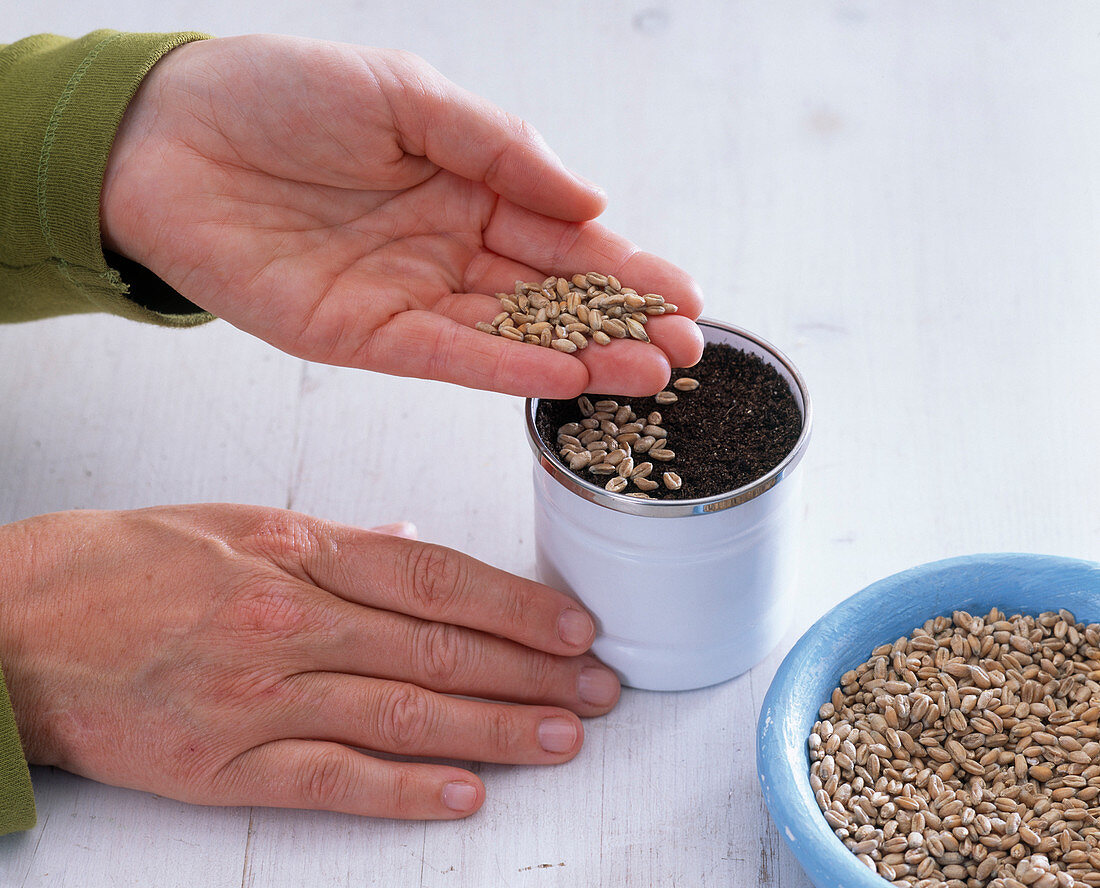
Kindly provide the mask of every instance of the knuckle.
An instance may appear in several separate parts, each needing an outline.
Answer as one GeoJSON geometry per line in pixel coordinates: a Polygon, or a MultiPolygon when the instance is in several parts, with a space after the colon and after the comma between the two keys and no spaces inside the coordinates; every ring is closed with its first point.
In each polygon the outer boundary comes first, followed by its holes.
{"type": "Polygon", "coordinates": [[[553,255],[567,255],[574,250],[582,237],[586,235],[586,228],[582,225],[566,225],[561,227],[558,237],[554,246],[554,251],[553,255]]]}
{"type": "Polygon", "coordinates": [[[228,620],[230,631],[236,635],[274,639],[292,637],[302,633],[314,623],[312,611],[297,590],[287,583],[274,578],[252,579],[237,593],[229,607],[228,620]]]}
{"type": "Polygon", "coordinates": [[[414,70],[428,67],[428,63],[420,56],[410,51],[402,49],[388,49],[384,51],[384,56],[396,67],[400,67],[414,70]]]}
{"type": "Polygon", "coordinates": [[[527,681],[533,698],[541,700],[556,699],[560,697],[560,673],[558,667],[558,661],[550,655],[535,653],[530,657],[527,673],[527,681]]]}
{"type": "Polygon", "coordinates": [[[305,803],[311,807],[321,809],[330,809],[342,806],[351,795],[354,780],[351,763],[350,752],[339,748],[326,746],[314,752],[312,758],[300,774],[300,793],[305,803]]]}
{"type": "Polygon", "coordinates": [[[539,602],[534,593],[522,587],[520,583],[513,581],[509,582],[502,597],[500,616],[504,627],[521,627],[531,624],[532,614],[540,613],[539,602]]]}
{"type": "Polygon", "coordinates": [[[415,548],[409,560],[406,587],[411,605],[421,613],[436,614],[446,611],[455,604],[466,584],[468,571],[461,556],[452,550],[439,546],[423,545],[415,548]]]}
{"type": "Polygon", "coordinates": [[[425,679],[436,689],[446,690],[456,687],[461,676],[466,670],[470,652],[468,637],[460,628],[450,624],[440,623],[424,623],[418,631],[421,636],[416,645],[420,652],[422,667],[425,679]]]}
{"type": "Polygon", "coordinates": [[[442,77],[434,67],[422,57],[410,51],[399,50],[387,50],[379,57],[389,75],[387,79],[392,94],[399,99],[399,104],[414,108],[420,105],[423,101],[437,98],[443,92],[441,84],[442,77]]]}
{"type": "Polygon", "coordinates": [[[511,356],[514,352],[510,349],[502,349],[497,352],[488,369],[489,389],[493,391],[506,391],[514,384],[515,372],[511,356]]]}
{"type": "Polygon", "coordinates": [[[446,379],[455,365],[460,363],[465,359],[465,355],[457,355],[460,348],[459,339],[459,328],[447,327],[436,332],[431,343],[428,353],[427,374],[428,378],[439,379],[446,379]]]}
{"type": "Polygon", "coordinates": [[[263,512],[243,535],[242,543],[245,548],[252,550],[279,564],[301,565],[305,559],[323,554],[334,545],[323,531],[322,522],[291,511],[272,509],[263,512]]]}
{"type": "Polygon", "coordinates": [[[312,542],[303,521],[294,513],[277,511],[266,512],[258,519],[249,536],[266,555],[293,555],[309,547],[312,542]]]}
{"type": "Polygon", "coordinates": [[[491,187],[501,178],[508,165],[515,162],[529,152],[532,146],[541,150],[547,147],[544,139],[537,129],[525,119],[509,112],[498,109],[493,109],[494,124],[499,134],[503,137],[492,151],[481,179],[491,187]]]}
{"type": "Polygon", "coordinates": [[[486,728],[487,740],[494,753],[494,757],[500,761],[511,761],[515,759],[525,745],[510,711],[506,707],[494,706],[491,710],[485,722],[486,728]]]}
{"type": "Polygon", "coordinates": [[[531,143],[542,145],[544,140],[539,131],[529,122],[523,118],[512,114],[508,114],[509,122],[516,140],[526,143],[531,143]]]}
{"type": "Polygon", "coordinates": [[[302,580],[313,582],[318,567],[338,564],[340,559],[340,549],[338,541],[332,533],[327,531],[324,522],[295,512],[279,510],[267,510],[244,535],[242,547],[257,554],[264,559],[302,580]]]}
{"type": "Polygon", "coordinates": [[[502,169],[517,146],[525,146],[538,139],[538,134],[528,122],[517,116],[507,112],[502,112],[502,129],[507,137],[495,150],[485,170],[483,179],[491,188],[501,174],[502,169]]]}
{"type": "Polygon", "coordinates": [[[428,692],[412,684],[395,684],[385,692],[378,713],[377,733],[389,751],[397,751],[416,748],[422,745],[424,738],[431,736],[435,728],[436,715],[434,706],[428,692]]]}
{"type": "Polygon", "coordinates": [[[388,815],[401,819],[408,819],[414,817],[421,807],[422,788],[415,771],[412,767],[400,767],[393,772],[389,788],[389,797],[387,801],[388,815]]]}

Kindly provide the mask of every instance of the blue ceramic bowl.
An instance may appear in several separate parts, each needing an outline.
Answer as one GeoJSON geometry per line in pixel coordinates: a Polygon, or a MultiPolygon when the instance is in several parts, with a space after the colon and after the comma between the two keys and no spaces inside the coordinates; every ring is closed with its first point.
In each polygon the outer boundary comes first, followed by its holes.
{"type": "Polygon", "coordinates": [[[895,641],[932,617],[960,610],[983,615],[995,606],[1009,613],[1034,614],[1066,607],[1082,622],[1100,622],[1100,564],[1062,557],[1024,554],[991,554],[960,557],[926,564],[880,580],[842,602],[817,621],[800,639],[782,663],[765,697],[757,732],[757,769],[766,804],[775,823],[812,882],[819,888],[883,888],[891,883],[868,870],[835,836],[819,810],[810,786],[807,740],[821,704],[828,700],[843,673],[866,660],[874,646],[895,641]]]}

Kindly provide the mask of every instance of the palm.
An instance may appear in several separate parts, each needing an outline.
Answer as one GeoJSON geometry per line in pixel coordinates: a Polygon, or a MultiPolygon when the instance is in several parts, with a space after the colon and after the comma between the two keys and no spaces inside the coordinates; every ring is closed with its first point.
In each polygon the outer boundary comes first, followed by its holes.
{"type": "MultiPolygon", "coordinates": [[[[379,369],[379,339],[391,334],[417,338],[426,356],[432,354],[452,327],[433,324],[435,317],[451,318],[466,326],[493,314],[494,301],[482,295],[455,295],[477,290],[466,281],[491,258],[483,243],[483,232],[495,201],[489,189],[442,171],[428,180],[394,192],[321,188],[309,185],[290,186],[274,177],[257,177],[231,202],[220,196],[203,207],[188,206],[188,220],[169,217],[168,224],[193,224],[197,214],[206,220],[178,259],[199,302],[220,316],[245,327],[244,319],[264,318],[263,337],[286,351],[322,362],[379,369]]],[[[238,173],[204,162],[232,183],[238,173]]]]}
{"type": "Polygon", "coordinates": [[[690,365],[698,356],[698,337],[689,321],[700,309],[690,278],[585,219],[600,210],[600,201],[529,141],[505,133],[500,112],[487,112],[456,88],[441,100],[423,85],[426,74],[404,56],[269,38],[244,38],[189,45],[157,65],[120,137],[118,173],[105,184],[105,222],[121,248],[202,307],[290,352],[309,359],[522,394],[565,396],[593,389],[650,393],[667,380],[668,361],[690,365]],[[687,315],[663,318],[653,326],[655,345],[626,342],[584,352],[580,359],[479,334],[471,326],[496,314],[492,292],[511,289],[515,280],[606,268],[638,287],[665,292],[687,315]]]}

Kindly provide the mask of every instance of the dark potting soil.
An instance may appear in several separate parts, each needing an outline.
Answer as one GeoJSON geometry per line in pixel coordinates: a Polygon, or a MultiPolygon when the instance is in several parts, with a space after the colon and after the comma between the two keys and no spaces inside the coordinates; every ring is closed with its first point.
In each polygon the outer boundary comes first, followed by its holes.
{"type": "MultiPolygon", "coordinates": [[[[668,431],[668,447],[677,454],[670,462],[655,462],[651,478],[658,482],[665,471],[681,475],[682,489],[673,492],[661,486],[649,492],[650,498],[687,499],[706,497],[733,490],[765,475],[791,452],[801,432],[802,420],[798,405],[785,379],[771,366],[754,355],[725,344],[707,344],[700,362],[692,368],[674,371],[667,389],[678,395],[678,402],[661,406],[653,399],[589,393],[590,401],[610,399],[631,407],[642,422],[652,410],[662,413],[662,427],[668,431]],[[701,385],[693,392],[679,392],[671,384],[681,377],[695,378],[701,385]]],[[[557,430],[566,423],[583,419],[575,399],[565,400],[540,400],[535,425],[540,436],[557,455],[557,430]]],[[[607,479],[582,470],[576,475],[602,487],[607,479]]],[[[635,463],[646,461],[645,455],[635,454],[635,463]]],[[[624,493],[638,490],[631,484],[624,493]]]]}

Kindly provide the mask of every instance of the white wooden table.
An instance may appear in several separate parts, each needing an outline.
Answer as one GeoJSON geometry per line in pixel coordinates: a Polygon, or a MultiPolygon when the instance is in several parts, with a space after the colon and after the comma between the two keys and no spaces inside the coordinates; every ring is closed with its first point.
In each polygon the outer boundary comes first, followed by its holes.
{"type": "MultiPolygon", "coordinates": [[[[1100,558],[1100,113],[1100,7],[1086,3],[651,0],[604,2],[326,0],[320,3],[135,0],[5,3],[0,42],[45,30],[76,35],[104,25],[133,30],[205,29],[221,34],[266,30],[406,48],[424,55],[450,77],[532,120],[571,165],[610,191],[609,223],[693,272],[709,295],[708,314],[744,325],[781,345],[802,369],[815,399],[818,426],[806,460],[803,571],[794,628],[782,648],[748,674],[717,688],[677,695],[628,691],[610,716],[587,723],[586,747],[574,762],[555,768],[479,766],[490,796],[479,815],[454,823],[396,823],[297,811],[195,807],[45,769],[34,770],[40,822],[32,832],[0,839],[0,886],[104,886],[806,886],[806,879],[768,821],[754,776],[754,720],[780,656],[823,610],[876,578],[923,561],[976,551],[1015,550],[1100,558]]],[[[220,322],[191,332],[163,330],[105,317],[78,317],[0,329],[0,522],[71,507],[126,508],[188,501],[236,501],[288,507],[366,526],[410,517],[424,536],[520,574],[533,573],[532,508],[524,469],[517,493],[498,493],[488,459],[454,474],[448,460],[426,461],[428,444],[414,432],[444,410],[467,456],[492,437],[525,463],[520,400],[300,363],[220,322]],[[416,465],[422,482],[410,489],[404,470],[416,465]]]]}

